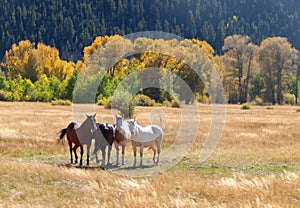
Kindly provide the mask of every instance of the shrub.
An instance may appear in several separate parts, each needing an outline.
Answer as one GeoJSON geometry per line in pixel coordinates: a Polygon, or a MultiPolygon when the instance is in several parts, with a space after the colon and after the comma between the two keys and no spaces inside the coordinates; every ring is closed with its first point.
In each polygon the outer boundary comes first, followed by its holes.
{"type": "Polygon", "coordinates": [[[182,104],[178,98],[179,97],[173,97],[173,99],[171,101],[171,107],[176,108],[180,108],[182,104]]]}
{"type": "Polygon", "coordinates": [[[205,94],[196,93],[196,96],[195,96],[198,102],[205,104],[209,104],[210,102],[210,101],[209,97],[205,94]]]}
{"type": "Polygon", "coordinates": [[[264,102],[263,99],[258,96],[255,96],[255,104],[258,105],[263,105],[264,102]]]}
{"type": "Polygon", "coordinates": [[[172,100],[171,103],[171,107],[176,108],[180,108],[181,106],[181,104],[176,100],[172,100]]]}
{"type": "Polygon", "coordinates": [[[152,99],[148,96],[141,94],[136,94],[138,95],[134,96],[131,102],[132,102],[132,105],[143,106],[154,106],[155,104],[155,100],[152,99]]]}
{"type": "Polygon", "coordinates": [[[98,105],[102,105],[105,107],[103,108],[110,109],[111,107],[111,98],[107,98],[106,97],[102,98],[99,98],[99,100],[97,102],[98,105]]]}
{"type": "Polygon", "coordinates": [[[182,106],[182,102],[177,98],[179,97],[173,97],[171,101],[165,101],[161,104],[164,106],[176,108],[180,108],[182,106]]]}
{"type": "Polygon", "coordinates": [[[283,100],[285,104],[294,105],[295,103],[295,96],[294,95],[289,93],[285,93],[284,95],[283,93],[283,100]]]}
{"type": "Polygon", "coordinates": [[[57,105],[68,106],[69,106],[73,103],[69,100],[65,100],[59,99],[57,100],[55,100],[51,101],[51,104],[55,106],[57,105]]]}
{"type": "Polygon", "coordinates": [[[241,109],[246,110],[250,109],[250,108],[249,104],[245,103],[244,103],[241,108],[241,109]]]}
{"type": "Polygon", "coordinates": [[[97,103],[98,105],[102,105],[106,108],[108,109],[115,108],[113,109],[118,109],[123,117],[126,118],[133,118],[134,114],[134,105],[131,100],[132,97],[130,93],[128,92],[118,92],[118,91],[111,97],[103,97],[103,95],[99,95],[97,99],[97,103]]]}
{"type": "Polygon", "coordinates": [[[6,92],[2,90],[0,90],[0,101],[9,101],[9,96],[8,98],[7,92],[6,92]]]}

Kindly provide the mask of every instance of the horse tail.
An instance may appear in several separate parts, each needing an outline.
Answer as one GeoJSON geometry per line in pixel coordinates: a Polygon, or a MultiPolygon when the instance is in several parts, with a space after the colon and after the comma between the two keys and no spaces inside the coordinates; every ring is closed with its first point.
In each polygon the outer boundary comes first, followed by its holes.
{"type": "Polygon", "coordinates": [[[64,142],[64,137],[67,132],[68,129],[70,129],[74,128],[74,124],[75,126],[74,122],[73,122],[69,124],[67,128],[61,130],[60,135],[58,141],[58,143],[61,139],[62,141],[62,145],[64,142]]]}
{"type": "Polygon", "coordinates": [[[162,129],[160,129],[160,133],[158,137],[158,138],[160,145],[163,141],[163,133],[162,129]]]}
{"type": "Polygon", "coordinates": [[[64,142],[64,137],[67,131],[67,128],[63,129],[62,129],[60,133],[60,135],[58,141],[59,143],[61,139],[62,141],[62,145],[64,142]]]}

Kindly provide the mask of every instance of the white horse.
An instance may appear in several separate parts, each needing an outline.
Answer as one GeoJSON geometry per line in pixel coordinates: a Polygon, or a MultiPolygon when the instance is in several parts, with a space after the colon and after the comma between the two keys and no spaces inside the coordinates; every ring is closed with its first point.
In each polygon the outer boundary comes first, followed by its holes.
{"type": "Polygon", "coordinates": [[[119,161],[119,146],[123,147],[122,148],[122,165],[124,165],[124,159],[126,143],[129,138],[130,138],[131,134],[129,129],[129,125],[127,120],[123,120],[121,116],[117,115],[116,114],[115,132],[115,136],[114,143],[116,151],[116,165],[118,165],[119,161]]]}
{"type": "Polygon", "coordinates": [[[140,125],[134,120],[129,120],[131,121],[128,121],[130,130],[132,135],[131,138],[133,151],[134,153],[134,166],[136,166],[136,153],[137,147],[140,147],[140,166],[142,166],[143,160],[142,161],[143,155],[143,151],[144,147],[149,147],[149,149],[152,149],[154,153],[153,157],[153,161],[155,165],[158,165],[160,152],[161,150],[161,146],[163,139],[163,131],[161,127],[156,125],[149,125],[145,127],[144,127],[140,125]],[[157,160],[155,161],[156,152],[157,150],[157,160]],[[156,150],[155,144],[156,144],[157,148],[156,150]]]}

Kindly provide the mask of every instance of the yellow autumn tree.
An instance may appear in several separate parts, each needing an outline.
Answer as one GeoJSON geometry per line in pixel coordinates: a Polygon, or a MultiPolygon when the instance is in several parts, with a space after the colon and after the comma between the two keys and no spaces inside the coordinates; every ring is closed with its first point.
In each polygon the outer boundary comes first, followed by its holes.
{"type": "Polygon", "coordinates": [[[56,48],[48,46],[42,43],[38,43],[36,48],[34,43],[32,43],[28,40],[24,40],[26,41],[21,41],[17,44],[13,44],[10,50],[6,51],[5,56],[5,61],[2,65],[7,68],[8,72],[8,76],[13,79],[19,76],[30,79],[32,82],[36,82],[42,75],[49,77],[54,76],[62,80],[66,78],[72,74],[75,66],[72,62],[68,62],[61,60],[59,56],[59,52],[56,48]]]}
{"type": "Polygon", "coordinates": [[[208,43],[205,41],[201,41],[197,39],[192,39],[192,41],[191,39],[192,43],[197,45],[201,50],[202,51],[211,59],[213,58],[214,54],[214,50],[212,46],[208,43]]]}
{"type": "Polygon", "coordinates": [[[21,41],[17,44],[13,44],[10,50],[6,51],[5,54],[5,60],[6,61],[1,64],[6,68],[8,72],[8,76],[13,79],[17,78],[18,76],[19,75],[24,76],[26,69],[27,71],[26,66],[28,63],[31,52],[34,50],[34,44],[32,43],[28,40],[23,40],[25,41],[21,41]]]}
{"type": "Polygon", "coordinates": [[[88,69],[89,73],[96,74],[105,69],[111,76],[115,76],[122,77],[128,72],[128,60],[124,57],[131,52],[133,47],[131,40],[122,37],[118,35],[112,36],[97,37],[91,45],[84,48],[84,55],[83,60],[88,69]]]}
{"type": "Polygon", "coordinates": [[[115,35],[111,36],[100,36],[96,37],[92,44],[91,45],[84,48],[83,53],[84,53],[83,57],[83,61],[86,62],[88,61],[91,55],[95,53],[98,49],[102,47],[107,43],[111,41],[120,37],[119,35],[115,35]]]}

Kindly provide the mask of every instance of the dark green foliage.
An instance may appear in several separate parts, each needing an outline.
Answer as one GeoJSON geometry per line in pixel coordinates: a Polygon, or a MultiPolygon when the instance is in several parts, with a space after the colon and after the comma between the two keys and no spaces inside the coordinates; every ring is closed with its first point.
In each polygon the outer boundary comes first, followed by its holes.
{"type": "Polygon", "coordinates": [[[3,90],[7,90],[8,88],[8,82],[7,82],[5,77],[4,76],[0,76],[0,89],[3,90]]]}
{"type": "Polygon", "coordinates": [[[8,96],[7,98],[7,93],[5,91],[1,90],[0,91],[0,101],[9,101],[8,96]]]}
{"type": "Polygon", "coordinates": [[[0,100],[5,101],[30,101],[49,102],[53,100],[62,99],[66,99],[65,94],[66,88],[65,90],[65,85],[66,81],[61,82],[58,78],[54,77],[48,78],[44,74],[39,80],[34,83],[31,82],[31,80],[23,78],[19,76],[15,79],[6,80],[6,78],[0,75],[0,100]]]}
{"type": "Polygon", "coordinates": [[[99,84],[99,80],[97,76],[92,76],[84,77],[84,75],[78,78],[77,78],[75,87],[73,91],[72,102],[75,103],[95,103],[96,99],[96,91],[99,84]]]}
{"type": "Polygon", "coordinates": [[[119,82],[118,78],[111,77],[110,75],[106,74],[105,74],[102,79],[99,85],[97,94],[98,100],[103,98],[107,98],[113,96],[113,94],[118,85],[120,81],[119,82]]]}
{"type": "Polygon", "coordinates": [[[253,100],[254,98],[255,100],[256,96],[261,96],[262,94],[262,90],[266,88],[266,84],[264,78],[260,76],[258,76],[253,78],[252,83],[253,87],[251,91],[251,96],[253,100]]]}
{"type": "Polygon", "coordinates": [[[235,34],[249,35],[254,43],[258,44],[267,37],[278,36],[288,37],[289,41],[297,48],[300,49],[300,43],[298,39],[300,31],[299,23],[300,1],[296,0],[280,0],[272,1],[268,0],[252,1],[238,0],[234,1],[230,0],[180,0],[176,1],[164,0],[143,1],[137,0],[101,0],[79,1],[58,1],[52,0],[46,1],[30,0],[2,0],[0,6],[1,15],[0,20],[0,57],[4,55],[5,50],[9,49],[13,43],[26,39],[36,43],[41,42],[59,49],[62,59],[74,61],[82,58],[82,51],[84,47],[90,45],[96,36],[119,34],[123,35],[134,32],[159,30],[175,34],[187,38],[194,38],[205,40],[211,44],[217,53],[221,53],[224,37],[235,34]]]}
{"type": "Polygon", "coordinates": [[[69,100],[72,100],[73,96],[73,92],[75,85],[79,72],[78,70],[74,70],[74,71],[71,77],[66,81],[67,83],[65,89],[65,95],[64,97],[69,100]]]}

